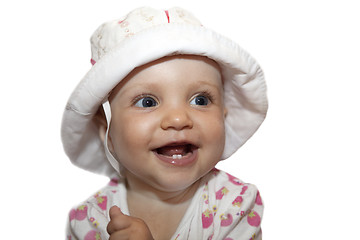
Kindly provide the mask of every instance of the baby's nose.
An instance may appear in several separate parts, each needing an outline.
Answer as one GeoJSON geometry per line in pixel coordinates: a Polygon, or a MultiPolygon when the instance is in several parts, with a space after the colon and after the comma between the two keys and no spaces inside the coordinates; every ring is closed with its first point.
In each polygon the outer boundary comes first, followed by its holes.
{"type": "Polygon", "coordinates": [[[193,122],[189,113],[185,108],[171,108],[173,109],[168,109],[164,111],[164,114],[161,123],[161,128],[165,130],[172,129],[176,130],[191,129],[193,126],[193,122]]]}

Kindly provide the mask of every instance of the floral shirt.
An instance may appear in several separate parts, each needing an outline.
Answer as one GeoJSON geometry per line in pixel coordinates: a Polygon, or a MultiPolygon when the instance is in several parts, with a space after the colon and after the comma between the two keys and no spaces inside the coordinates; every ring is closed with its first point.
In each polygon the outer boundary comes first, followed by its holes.
{"type": "MultiPolygon", "coordinates": [[[[260,225],[263,211],[263,204],[261,198],[257,189],[254,185],[243,182],[231,175],[217,169],[213,169],[200,180],[201,184],[194,196],[191,203],[171,240],[183,240],[187,239],[194,240],[260,240],[262,236],[260,225]]],[[[129,214],[126,198],[126,190],[124,182],[117,178],[113,178],[108,185],[86,201],[70,211],[67,232],[67,239],[102,240],[109,238],[106,228],[109,221],[109,209],[114,205],[119,206],[124,214],[129,214]]]]}

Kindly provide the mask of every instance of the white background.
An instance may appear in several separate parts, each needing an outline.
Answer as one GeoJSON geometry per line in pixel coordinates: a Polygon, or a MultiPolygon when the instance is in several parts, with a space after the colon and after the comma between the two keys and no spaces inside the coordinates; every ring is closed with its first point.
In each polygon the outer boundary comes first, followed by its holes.
{"type": "Polygon", "coordinates": [[[265,213],[262,225],[265,239],[357,239],[360,213],[359,176],[360,94],[359,74],[360,56],[360,8],[355,0],[323,1],[236,0],[210,1],[195,0],[167,1],[90,1],[63,0],[59,1],[3,1],[0,5],[0,25],[1,137],[0,200],[1,208],[0,217],[1,239],[64,239],[65,222],[70,208],[92,194],[106,183],[108,179],[78,169],[69,162],[63,151],[60,139],[60,126],[62,114],[66,101],[74,87],[90,68],[90,52],[89,37],[98,26],[105,21],[120,17],[137,6],[148,5],[165,9],[174,6],[181,6],[193,12],[205,25],[233,39],[258,60],[265,72],[270,106],[267,118],[262,126],[252,139],[230,159],[220,163],[219,167],[260,188],[265,204],[265,213]]]}

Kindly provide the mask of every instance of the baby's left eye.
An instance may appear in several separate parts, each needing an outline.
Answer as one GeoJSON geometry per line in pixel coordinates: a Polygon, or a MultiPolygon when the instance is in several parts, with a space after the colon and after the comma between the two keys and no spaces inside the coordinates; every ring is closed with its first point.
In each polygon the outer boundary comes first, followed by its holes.
{"type": "Polygon", "coordinates": [[[208,97],[200,95],[195,97],[191,100],[190,104],[195,105],[205,106],[209,104],[209,100],[210,101],[208,97]]]}

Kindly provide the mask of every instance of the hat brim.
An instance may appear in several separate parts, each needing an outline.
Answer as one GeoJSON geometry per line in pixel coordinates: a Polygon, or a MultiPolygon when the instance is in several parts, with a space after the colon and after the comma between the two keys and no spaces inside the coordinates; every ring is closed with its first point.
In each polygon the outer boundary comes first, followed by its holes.
{"type": "Polygon", "coordinates": [[[262,70],[255,60],[246,52],[234,42],[204,27],[186,24],[170,23],[149,28],[125,39],[116,47],[104,55],[90,70],[81,81],[70,97],[63,116],[61,133],[63,145],[66,153],[74,164],[89,171],[110,176],[114,172],[105,155],[103,144],[99,136],[98,129],[93,120],[93,116],[114,87],[135,68],[160,58],[171,55],[186,54],[205,56],[216,61],[221,68],[224,84],[224,102],[228,112],[225,120],[226,142],[222,159],[228,158],[254,134],[264,120],[268,107],[266,95],[266,87],[262,70]]]}

